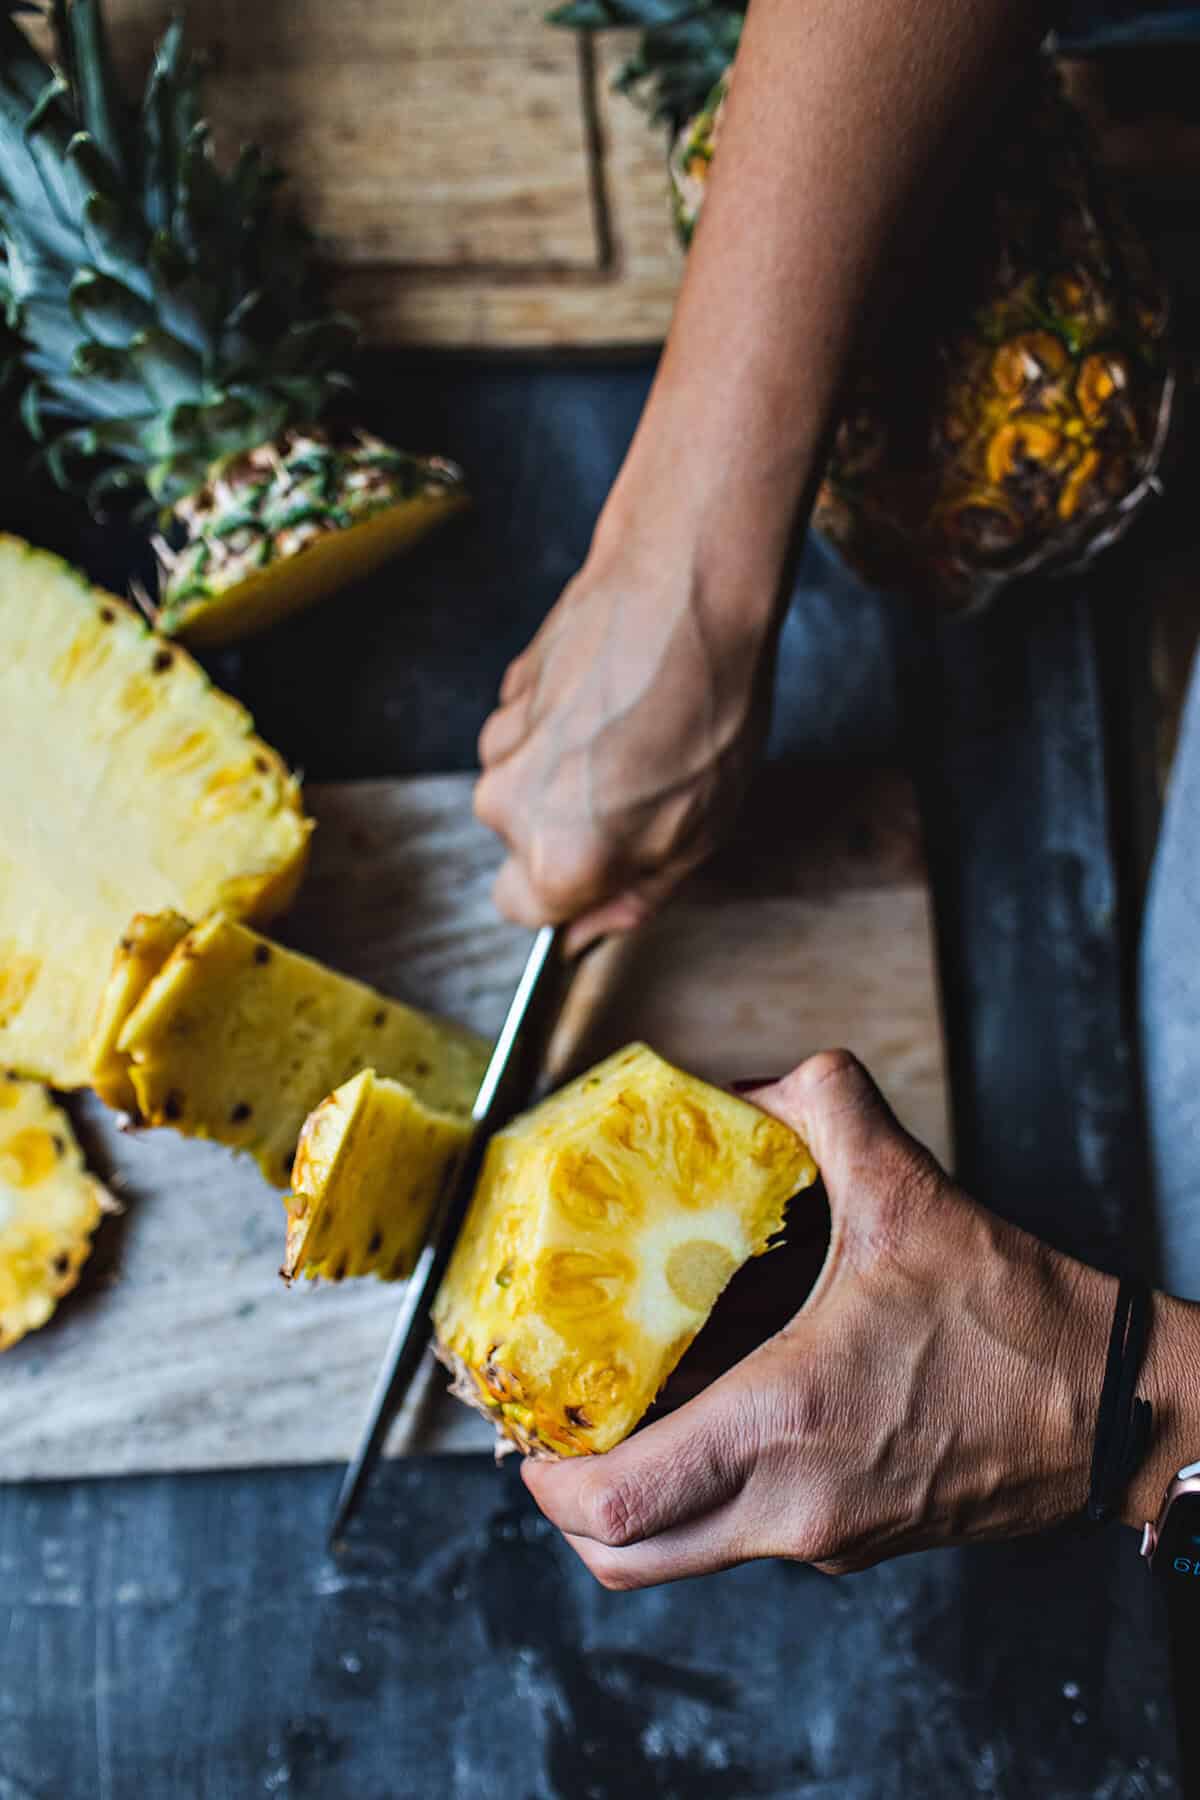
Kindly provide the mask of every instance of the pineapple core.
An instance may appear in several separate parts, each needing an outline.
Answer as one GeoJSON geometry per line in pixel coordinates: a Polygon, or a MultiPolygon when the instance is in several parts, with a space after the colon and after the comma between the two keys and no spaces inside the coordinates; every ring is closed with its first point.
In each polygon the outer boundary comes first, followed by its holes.
{"type": "Polygon", "coordinates": [[[168,1125],[188,1135],[212,1138],[253,1155],[273,1186],[288,1187],[302,1128],[310,1111],[335,1089],[368,1066],[404,1083],[430,1113],[467,1119],[488,1057],[485,1041],[455,1025],[433,1018],[269,940],[222,915],[213,915],[179,938],[146,984],[127,962],[143,950],[152,963],[177,930],[172,921],[137,921],[117,954],[96,1046],[98,1091],[107,1099],[119,1098],[125,1082],[132,1091],[137,1114],[148,1126],[168,1125]],[[134,1003],[121,1020],[122,993],[134,1003]]]}
{"type": "Polygon", "coordinates": [[[113,1203],[101,1184],[86,1172],[83,1156],[66,1115],[40,1084],[0,1074],[0,1352],[47,1322],[60,1298],[75,1286],[91,1248],[92,1235],[103,1212],[113,1210],[113,1203]]]}
{"type": "Polygon", "coordinates": [[[788,1198],[814,1181],[817,1171],[807,1148],[789,1127],[750,1104],[674,1068],[645,1046],[635,1044],[614,1055],[500,1132],[490,1144],[465,1227],[435,1305],[436,1349],[455,1377],[454,1392],[492,1417],[499,1433],[528,1454],[551,1456],[606,1451],[630,1433],[700,1329],[730,1277],[781,1229],[788,1198]]]}
{"type": "Polygon", "coordinates": [[[466,1117],[436,1110],[424,1104],[410,1088],[366,1069],[322,1102],[304,1125],[293,1170],[283,1276],[289,1280],[299,1273],[335,1280],[374,1272],[391,1281],[410,1275],[440,1189],[469,1139],[471,1125],[466,1117]]]}

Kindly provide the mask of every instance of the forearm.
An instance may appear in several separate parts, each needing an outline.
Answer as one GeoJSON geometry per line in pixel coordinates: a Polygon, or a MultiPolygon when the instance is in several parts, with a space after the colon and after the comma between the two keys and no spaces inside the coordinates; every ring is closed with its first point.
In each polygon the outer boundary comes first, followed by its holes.
{"type": "Polygon", "coordinates": [[[1037,0],[752,0],[720,143],[668,343],[640,427],[597,534],[599,546],[659,541],[664,517],[710,593],[727,593],[736,606],[773,603],[798,513],[816,475],[843,371],[893,243],[928,209],[943,173],[1006,83],[1006,69],[1035,43],[1045,22],[1037,0]]]}

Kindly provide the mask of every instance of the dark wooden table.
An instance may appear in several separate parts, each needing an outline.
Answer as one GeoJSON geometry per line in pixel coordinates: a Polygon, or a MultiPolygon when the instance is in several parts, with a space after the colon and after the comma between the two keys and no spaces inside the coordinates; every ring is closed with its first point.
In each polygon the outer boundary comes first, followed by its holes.
{"type": "MultiPolygon", "coordinates": [[[[798,1565],[762,1564],[663,1591],[618,1597],[599,1590],[532,1508],[514,1474],[471,1459],[390,1465],[377,1480],[344,1567],[325,1561],[322,1538],[336,1471],[311,1469],[0,1488],[0,1800],[241,1800],[256,1793],[358,1800],[809,1800],[962,1800],[963,1795],[1121,1800],[1178,1793],[1159,1617],[1129,1535],[1070,1532],[964,1553],[926,1554],[835,1584],[798,1565]]],[[[1145,1195],[1126,987],[1138,831],[1129,743],[1144,693],[1144,640],[1128,581],[1028,593],[982,621],[932,628],[847,582],[810,552],[785,635],[773,754],[794,763],[798,789],[822,756],[902,757],[918,770],[935,879],[962,1176],[989,1205],[1078,1253],[1112,1266],[1145,1253],[1145,1195]]],[[[263,730],[315,778],[467,767],[498,676],[576,565],[644,394],[648,370],[385,364],[374,370],[377,423],[403,440],[461,455],[480,495],[474,520],[412,561],[404,606],[352,594],[213,667],[252,704],[263,730]]],[[[116,581],[128,559],[115,535],[68,539],[59,510],[34,525],[116,581]]]]}

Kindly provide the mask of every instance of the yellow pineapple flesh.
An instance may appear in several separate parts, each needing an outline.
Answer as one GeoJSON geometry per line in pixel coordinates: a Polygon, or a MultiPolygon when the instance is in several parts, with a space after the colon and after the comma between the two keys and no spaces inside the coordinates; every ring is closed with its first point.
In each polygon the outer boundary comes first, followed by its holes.
{"type": "Polygon", "coordinates": [[[409,1087],[365,1069],[331,1095],[305,1121],[293,1169],[283,1275],[289,1280],[299,1273],[334,1280],[373,1273],[392,1281],[411,1274],[428,1222],[446,1179],[469,1140],[470,1122],[460,1114],[438,1111],[423,1103],[409,1087]]]}
{"type": "MultiPolygon", "coordinates": [[[[114,1036],[119,1075],[132,1089],[137,1117],[148,1126],[168,1125],[188,1135],[210,1138],[253,1155],[272,1185],[288,1187],[302,1126],[322,1100],[365,1067],[405,1083],[424,1107],[458,1118],[468,1117],[489,1053],[485,1042],[469,1031],[413,1009],[298,953],[286,949],[219,913],[199,923],[179,940],[140,994],[114,1036]]],[[[130,983],[119,953],[113,974],[114,988],[130,983]]],[[[111,1038],[118,1003],[111,992],[106,1014],[111,1038]]]]}
{"type": "Polygon", "coordinates": [[[7,774],[0,784],[0,1065],[67,1090],[89,1080],[90,1042],[116,944],[135,913],[175,911],[194,918],[218,909],[264,920],[287,905],[302,874],[311,826],[301,808],[298,785],[275,753],[253,734],[251,718],[239,704],[219,692],[188,654],[151,633],[133,609],[89,584],[67,564],[12,537],[0,537],[0,749],[7,774]]]}
{"type": "Polygon", "coordinates": [[[10,1074],[0,1076],[0,1352],[49,1321],[60,1298],[74,1287],[91,1250],[92,1236],[104,1212],[116,1209],[102,1184],[87,1172],[82,1154],[67,1116],[42,1085],[10,1074]]]}
{"type": "Polygon", "coordinates": [[[743,1101],[671,1066],[644,1045],[631,1045],[501,1131],[489,1147],[466,1224],[434,1308],[437,1352],[455,1376],[454,1391],[492,1418],[499,1433],[527,1454],[554,1456],[606,1451],[632,1431],[703,1324],[730,1277],[780,1231],[788,1199],[815,1179],[816,1169],[805,1145],[786,1125],[743,1101]]]}

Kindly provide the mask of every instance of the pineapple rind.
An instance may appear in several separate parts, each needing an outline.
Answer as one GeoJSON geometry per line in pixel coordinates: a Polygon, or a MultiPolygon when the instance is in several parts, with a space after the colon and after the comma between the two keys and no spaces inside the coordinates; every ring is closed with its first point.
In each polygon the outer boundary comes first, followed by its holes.
{"type": "Polygon", "coordinates": [[[217,909],[265,920],[289,902],[304,870],[312,824],[303,814],[298,785],[275,752],[255,736],[247,711],[217,689],[187,653],[150,632],[138,614],[54,556],[0,535],[0,743],[9,775],[0,786],[0,1065],[67,1090],[89,1081],[89,1045],[116,946],[135,912],[177,911],[193,918],[217,909]]]}
{"type": "Polygon", "coordinates": [[[68,1118],[41,1084],[0,1074],[0,1352],[48,1322],[59,1300],[75,1286],[92,1247],[92,1236],[103,1214],[115,1205],[99,1181],[89,1174],[68,1118]]]}
{"type": "Polygon", "coordinates": [[[119,1031],[117,1049],[134,1092],[138,1117],[149,1126],[168,1125],[188,1135],[210,1138],[253,1155],[273,1186],[288,1187],[302,1127],[319,1102],[366,1067],[405,1083],[427,1109],[460,1118],[468,1117],[489,1053],[484,1041],[469,1031],[411,1008],[217,914],[201,922],[180,941],[144,991],[119,1031]]]}
{"type": "Polygon", "coordinates": [[[469,1120],[425,1106],[409,1087],[365,1069],[322,1102],[304,1124],[293,1169],[283,1275],[288,1280],[299,1274],[334,1280],[373,1273],[391,1281],[407,1277],[412,1271],[427,1224],[448,1174],[469,1141],[469,1120]]]}
{"type": "Polygon", "coordinates": [[[469,1214],[434,1309],[438,1353],[455,1375],[455,1392],[466,1393],[525,1454],[570,1455],[606,1451],[632,1431],[707,1318],[730,1276],[781,1229],[788,1199],[816,1178],[809,1150],[786,1125],[747,1103],[675,1068],[644,1046],[632,1044],[500,1132],[490,1144],[469,1214]]]}

